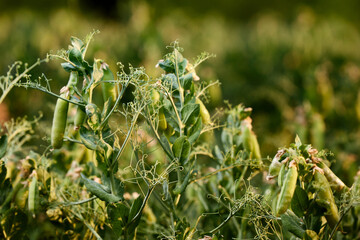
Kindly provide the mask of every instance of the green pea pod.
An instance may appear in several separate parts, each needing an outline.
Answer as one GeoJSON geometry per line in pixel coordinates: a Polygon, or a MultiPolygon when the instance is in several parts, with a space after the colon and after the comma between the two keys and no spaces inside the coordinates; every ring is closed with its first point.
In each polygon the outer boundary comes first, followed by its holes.
{"type": "Polygon", "coordinates": [[[279,150],[273,159],[269,167],[269,173],[270,177],[274,177],[278,175],[282,165],[284,165],[280,162],[280,158],[284,155],[285,151],[283,150],[279,150]]]}
{"type": "Polygon", "coordinates": [[[154,89],[152,89],[151,92],[151,98],[154,105],[158,103],[160,99],[160,95],[158,91],[154,89]]]}
{"type": "Polygon", "coordinates": [[[251,129],[251,127],[250,122],[249,124],[245,124],[245,125],[243,128],[242,136],[243,140],[244,147],[246,151],[250,154],[253,159],[261,160],[261,155],[259,145],[255,134],[251,129]]]}
{"type": "Polygon", "coordinates": [[[87,178],[81,173],[81,176],[84,184],[89,192],[90,192],[96,196],[100,199],[104,201],[109,203],[113,203],[118,202],[122,200],[122,197],[116,196],[108,191],[105,187],[105,186],[87,178]]]}
{"type": "Polygon", "coordinates": [[[324,171],[324,174],[327,179],[329,183],[331,188],[335,191],[340,192],[343,190],[349,190],[349,188],[343,183],[341,179],[337,177],[327,165],[323,162],[319,162],[317,165],[324,171]]]}
{"type": "Polygon", "coordinates": [[[29,186],[28,201],[28,209],[31,213],[35,214],[36,211],[38,207],[39,197],[38,182],[37,178],[36,173],[35,173],[32,178],[31,182],[29,186]]]}
{"type": "MultiPolygon", "coordinates": [[[[104,102],[108,101],[109,97],[110,99],[111,97],[110,104],[112,107],[117,98],[117,94],[116,87],[115,83],[109,82],[103,82],[101,83],[104,102]]],[[[102,81],[115,81],[114,76],[109,67],[106,63],[103,63],[102,67],[103,69],[103,74],[102,81]]]]}
{"type": "Polygon", "coordinates": [[[207,109],[203,103],[199,98],[196,98],[196,103],[200,105],[200,114],[202,121],[203,124],[206,125],[210,125],[212,124],[210,115],[207,109]]]}
{"type": "Polygon", "coordinates": [[[29,193],[27,188],[23,187],[22,186],[16,194],[15,201],[15,202],[18,207],[22,209],[26,207],[26,202],[29,196],[28,197],[28,193],[29,193]]]}
{"type": "Polygon", "coordinates": [[[170,138],[175,132],[173,128],[172,129],[171,125],[167,125],[167,127],[164,133],[167,138],[170,138]]]}
{"type": "Polygon", "coordinates": [[[159,111],[159,129],[163,131],[165,131],[167,128],[167,123],[164,113],[163,108],[160,108],[159,111]]]}
{"type": "Polygon", "coordinates": [[[283,185],[285,176],[286,164],[282,164],[282,165],[279,172],[278,177],[278,183],[279,187],[283,187],[281,186],[283,185]]]}
{"type": "Polygon", "coordinates": [[[337,223],[340,219],[340,217],[337,206],[335,203],[334,197],[329,183],[323,172],[321,170],[315,169],[313,186],[317,194],[315,201],[319,206],[323,207],[328,211],[325,213],[325,217],[330,227],[333,228],[335,227],[337,223]]]}
{"type": "Polygon", "coordinates": [[[295,162],[291,162],[283,183],[280,194],[277,204],[276,211],[276,215],[278,216],[282,214],[287,210],[290,205],[296,186],[296,185],[298,174],[297,168],[295,162]]]}
{"type": "Polygon", "coordinates": [[[282,164],[277,160],[279,159],[274,158],[269,167],[269,174],[271,177],[275,177],[279,175],[281,168],[283,164],[282,164]]]}
{"type": "Polygon", "coordinates": [[[251,130],[251,135],[250,137],[252,149],[252,152],[255,159],[260,160],[261,160],[261,154],[259,144],[256,136],[254,132],[252,131],[251,130]]]}
{"type": "MultiPolygon", "coordinates": [[[[62,99],[58,98],[56,104],[54,112],[51,135],[51,144],[54,149],[58,149],[62,147],[65,130],[67,121],[67,117],[69,102],[66,101],[62,99]]],[[[64,90],[61,91],[65,91],[60,96],[67,99],[69,98],[69,88],[76,85],[78,78],[78,73],[74,71],[70,73],[70,77],[67,85],[64,90]]]]}
{"type": "MultiPolygon", "coordinates": [[[[59,98],[57,101],[54,112],[51,135],[51,144],[54,149],[60,149],[63,143],[63,139],[65,131],[67,120],[67,116],[69,103],[68,102],[64,100],[59,98]]],[[[66,98],[66,94],[61,94],[60,96],[64,98],[66,98]]]]}
{"type": "Polygon", "coordinates": [[[242,136],[244,148],[250,155],[252,151],[252,149],[250,135],[251,137],[251,131],[250,127],[252,126],[244,126],[243,130],[242,131],[242,136]]]}
{"type": "Polygon", "coordinates": [[[78,72],[74,71],[73,70],[70,74],[69,81],[68,79],[67,87],[76,86],[78,81],[78,72]]]}
{"type": "Polygon", "coordinates": [[[81,126],[82,126],[84,122],[86,117],[86,113],[84,108],[78,106],[77,109],[77,110],[74,121],[74,128],[75,130],[79,130],[81,126]]]}

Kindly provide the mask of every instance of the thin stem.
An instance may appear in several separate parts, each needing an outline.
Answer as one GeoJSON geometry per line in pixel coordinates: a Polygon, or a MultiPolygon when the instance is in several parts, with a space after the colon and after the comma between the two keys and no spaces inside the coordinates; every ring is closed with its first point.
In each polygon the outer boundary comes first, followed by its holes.
{"type": "Polygon", "coordinates": [[[175,52],[175,70],[178,83],[179,91],[180,95],[180,99],[181,107],[182,109],[184,102],[184,91],[182,87],[180,82],[178,69],[177,54],[178,52],[175,48],[174,54],[175,52]]]}
{"type": "Polygon", "coordinates": [[[164,204],[164,202],[155,191],[154,194],[156,198],[160,204],[166,211],[166,212],[170,212],[170,208],[164,204]]]}
{"type": "Polygon", "coordinates": [[[146,204],[148,199],[149,199],[150,196],[155,187],[156,186],[151,186],[148,190],[148,191],[144,199],[141,207],[137,213],[134,217],[129,223],[128,225],[129,225],[135,221],[140,215],[146,204]]]}
{"type": "Polygon", "coordinates": [[[90,43],[93,38],[93,36],[97,33],[99,33],[99,31],[93,31],[89,37],[88,36],[88,40],[87,42],[84,50],[82,54],[82,57],[85,58],[85,55],[87,51],[88,47],[90,43]]]}
{"type": "Polygon", "coordinates": [[[113,168],[115,164],[118,160],[123,151],[124,150],[127,143],[131,135],[136,122],[138,117],[140,113],[140,110],[133,118],[132,123],[125,139],[115,159],[111,166],[111,168],[113,168]]]}
{"type": "Polygon", "coordinates": [[[197,182],[210,177],[218,173],[219,172],[225,171],[239,166],[241,166],[244,164],[236,164],[238,165],[233,165],[225,168],[219,169],[204,176],[197,179],[192,180],[189,184],[197,182]]]}
{"type": "Polygon", "coordinates": [[[330,235],[330,238],[328,239],[332,239],[336,231],[339,226],[339,225],[346,214],[351,210],[352,206],[350,206],[342,215],[339,220],[336,224],[332,231],[330,235]]]}
{"type": "Polygon", "coordinates": [[[8,209],[6,209],[6,205],[8,205],[17,193],[23,186],[24,185],[20,182],[18,182],[12,190],[7,196],[4,202],[3,203],[0,208],[0,213],[4,213],[3,212],[8,209]]]}
{"type": "Polygon", "coordinates": [[[179,114],[176,107],[174,102],[171,96],[171,95],[165,87],[162,88],[166,91],[166,95],[168,96],[168,100],[169,99],[174,110],[178,121],[178,123],[180,130],[180,136],[182,136],[182,130],[184,127],[179,114]]]}
{"type": "Polygon", "coordinates": [[[93,227],[88,223],[86,222],[88,221],[83,220],[84,223],[88,228],[94,235],[97,239],[98,240],[102,240],[101,236],[97,233],[93,227]]]}
{"type": "Polygon", "coordinates": [[[59,203],[58,205],[70,206],[74,205],[78,205],[92,201],[96,199],[98,197],[94,196],[93,197],[86,199],[74,202],[69,202],[59,203]]]}
{"type": "Polygon", "coordinates": [[[122,87],[121,91],[114,104],[114,105],[110,111],[107,115],[102,122],[100,126],[100,129],[104,126],[111,115],[115,110],[117,106],[122,98],[129,83],[129,81],[124,85],[126,86],[122,87]]]}
{"type": "Polygon", "coordinates": [[[197,94],[196,98],[198,98],[202,95],[204,94],[205,90],[211,87],[212,86],[219,84],[219,81],[218,80],[209,84],[205,87],[197,94]]]}
{"type": "Polygon", "coordinates": [[[226,221],[224,221],[214,229],[209,232],[213,234],[215,233],[223,227],[231,218],[234,214],[231,212],[230,213],[226,219],[224,220],[226,221]]]}
{"type": "Polygon", "coordinates": [[[47,90],[40,88],[38,88],[34,86],[25,86],[28,87],[39,90],[50,95],[63,100],[73,104],[76,105],[84,107],[87,105],[85,104],[84,104],[80,102],[76,102],[72,100],[64,98],[65,97],[61,97],[61,96],[47,90]]]}
{"type": "Polygon", "coordinates": [[[71,212],[80,219],[86,226],[94,235],[97,239],[98,240],[102,240],[101,236],[100,236],[90,224],[79,214],[78,214],[73,211],[71,212]]]}
{"type": "Polygon", "coordinates": [[[0,104],[1,104],[10,91],[15,85],[15,84],[19,81],[24,77],[25,77],[27,73],[37,66],[44,62],[47,62],[48,60],[48,58],[44,59],[41,60],[39,58],[33,65],[28,68],[18,76],[12,81],[11,82],[8,88],[3,92],[1,97],[0,98],[0,104]]]}
{"type": "Polygon", "coordinates": [[[165,152],[171,160],[175,158],[174,157],[171,152],[169,152],[162,142],[158,133],[152,123],[149,119],[149,115],[147,111],[148,118],[147,116],[146,120],[147,122],[151,128],[157,139],[157,141],[158,141],[165,152]]]}
{"type": "Polygon", "coordinates": [[[92,83],[91,86],[89,89],[89,103],[92,103],[92,99],[93,95],[94,86],[92,83]]]}
{"type": "Polygon", "coordinates": [[[115,181],[114,177],[113,168],[111,168],[110,171],[110,181],[111,193],[115,195],[116,195],[115,186],[115,181]]]}
{"type": "Polygon", "coordinates": [[[67,137],[64,137],[64,141],[67,141],[79,144],[84,145],[83,142],[82,142],[78,140],[67,137]]]}

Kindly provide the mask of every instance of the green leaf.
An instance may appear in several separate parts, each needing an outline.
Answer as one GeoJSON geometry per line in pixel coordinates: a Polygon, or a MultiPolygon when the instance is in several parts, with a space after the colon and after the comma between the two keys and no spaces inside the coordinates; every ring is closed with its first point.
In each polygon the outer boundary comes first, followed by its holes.
{"type": "Polygon", "coordinates": [[[1,221],[2,229],[6,235],[10,235],[11,233],[13,223],[15,218],[16,210],[15,208],[10,208],[10,209],[6,211],[2,217],[1,221]]]}
{"type": "Polygon", "coordinates": [[[170,154],[171,152],[171,148],[168,140],[165,135],[163,135],[160,137],[160,141],[161,141],[163,145],[170,154]]]}
{"type": "Polygon", "coordinates": [[[305,231],[302,227],[302,223],[301,219],[296,216],[291,214],[282,214],[281,217],[281,219],[283,227],[284,232],[289,232],[302,239],[305,233],[305,231]]]}
{"type": "Polygon", "coordinates": [[[105,118],[108,114],[112,108],[112,103],[113,99],[109,98],[104,104],[103,110],[101,114],[101,122],[103,122],[105,118]]]}
{"type": "Polygon", "coordinates": [[[221,134],[221,141],[225,151],[226,152],[231,149],[232,145],[233,145],[232,142],[232,135],[225,129],[224,128],[221,134]]]}
{"type": "Polygon", "coordinates": [[[188,90],[190,89],[193,82],[193,73],[189,73],[185,75],[180,78],[180,80],[181,84],[184,89],[184,90],[188,90]]]}
{"type": "Polygon", "coordinates": [[[8,138],[7,135],[3,135],[2,137],[1,135],[0,142],[0,159],[4,157],[5,156],[8,142],[8,138]]]}
{"type": "Polygon", "coordinates": [[[178,181],[177,186],[174,188],[173,193],[175,195],[180,194],[184,192],[189,183],[189,180],[192,175],[192,171],[190,168],[189,170],[185,170],[186,174],[181,183],[178,179],[178,181]]]}
{"type": "Polygon", "coordinates": [[[83,61],[82,54],[80,50],[75,48],[71,48],[68,52],[68,56],[69,60],[73,63],[79,68],[83,67],[82,66],[83,61]]]}
{"type": "Polygon", "coordinates": [[[98,136],[91,130],[89,130],[83,126],[82,125],[79,132],[81,141],[87,148],[91,150],[100,151],[104,152],[104,150],[101,146],[101,142],[98,136]]]}
{"type": "Polygon", "coordinates": [[[100,81],[101,81],[102,77],[104,76],[104,72],[101,66],[101,60],[96,60],[95,62],[94,60],[93,67],[93,71],[92,75],[94,80],[94,83],[96,83],[100,81]]]}
{"type": "Polygon", "coordinates": [[[216,157],[217,158],[220,160],[220,163],[223,162],[224,157],[218,145],[217,144],[214,148],[213,153],[214,151],[214,154],[216,157]]]}
{"type": "Polygon", "coordinates": [[[162,68],[165,72],[169,73],[173,73],[175,72],[173,62],[168,59],[164,61],[158,63],[159,67],[162,68]]]}
{"type": "Polygon", "coordinates": [[[3,232],[7,235],[7,239],[24,239],[24,235],[26,234],[27,220],[28,218],[26,214],[22,211],[16,208],[12,208],[5,212],[5,213],[2,217],[1,225],[3,232]]]}
{"type": "Polygon", "coordinates": [[[163,76],[162,81],[164,83],[169,85],[174,89],[172,90],[179,89],[178,81],[176,76],[172,73],[168,74],[167,74],[163,76]]]}
{"type": "Polygon", "coordinates": [[[174,54],[176,58],[177,67],[178,73],[180,76],[184,74],[186,67],[188,62],[177,49],[174,49],[174,54]]]}
{"type": "Polygon", "coordinates": [[[198,117],[197,121],[195,123],[189,130],[187,134],[189,142],[192,144],[193,143],[197,140],[200,135],[202,128],[202,124],[201,117],[198,117]]]}
{"type": "Polygon", "coordinates": [[[183,165],[185,164],[189,156],[191,148],[191,146],[186,136],[182,136],[178,138],[177,138],[174,143],[172,147],[172,151],[173,151],[175,157],[178,158],[179,162],[183,165]]]}
{"type": "Polygon", "coordinates": [[[115,192],[114,193],[115,195],[121,198],[123,198],[124,190],[124,185],[121,180],[117,179],[119,178],[114,178],[114,186],[115,184],[114,188],[115,192]]]}
{"type": "Polygon", "coordinates": [[[1,160],[0,163],[0,189],[2,189],[2,185],[5,180],[7,174],[7,170],[4,163],[1,160]]]}
{"type": "Polygon", "coordinates": [[[97,167],[104,175],[105,173],[107,178],[109,173],[108,170],[108,165],[106,161],[106,159],[105,152],[96,151],[95,154],[97,165],[97,167]]]}
{"type": "Polygon", "coordinates": [[[293,196],[293,197],[291,201],[291,207],[294,213],[299,217],[303,217],[305,213],[308,208],[309,204],[309,200],[307,194],[305,190],[298,186],[297,185],[293,196]]]}
{"type": "Polygon", "coordinates": [[[141,196],[139,196],[139,197],[135,199],[130,209],[128,222],[130,223],[137,214],[139,211],[142,205],[143,201],[143,197],[141,196]]]}
{"type": "Polygon", "coordinates": [[[77,70],[77,67],[67,62],[65,63],[61,63],[61,65],[64,69],[64,70],[68,72],[75,71],[77,70]]]}
{"type": "MultiPolygon", "coordinates": [[[[5,209],[9,206],[3,206],[3,204],[8,196],[13,190],[11,182],[9,178],[7,178],[1,183],[0,188],[0,206],[5,209]]],[[[0,208],[0,213],[3,209],[0,208]]],[[[7,205],[9,205],[8,203],[7,205]]],[[[6,177],[6,174],[5,175],[6,177]]]]}
{"type": "Polygon", "coordinates": [[[101,112],[97,105],[92,103],[90,103],[86,105],[85,110],[87,117],[88,117],[87,122],[91,128],[92,129],[95,131],[99,130],[99,129],[101,122],[101,112]]]}
{"type": "Polygon", "coordinates": [[[168,181],[164,181],[162,186],[163,190],[163,198],[165,202],[168,198],[169,196],[169,190],[168,181]]]}
{"type": "Polygon", "coordinates": [[[73,46],[75,48],[82,52],[83,52],[82,47],[83,49],[84,45],[83,41],[76,37],[72,36],[70,39],[71,43],[73,46]]]}
{"type": "Polygon", "coordinates": [[[141,211],[141,207],[143,202],[143,198],[144,197],[140,196],[136,199],[135,199],[130,209],[128,220],[128,231],[129,233],[133,233],[138,225],[139,224],[142,213],[143,212],[138,212],[141,211]]]}
{"type": "Polygon", "coordinates": [[[297,134],[295,140],[295,145],[298,149],[302,144],[300,138],[297,134]]]}
{"type": "Polygon", "coordinates": [[[108,187],[105,186],[87,178],[81,173],[81,176],[85,186],[86,186],[87,190],[89,191],[100,199],[109,203],[113,203],[121,201],[122,199],[121,197],[113,195],[114,194],[109,193],[109,191],[108,187]]]}
{"type": "MultiPolygon", "coordinates": [[[[174,110],[173,110],[171,105],[164,105],[164,109],[163,107],[165,117],[167,122],[175,131],[180,132],[180,128],[176,117],[175,114],[174,110]]],[[[165,101],[166,104],[169,101],[165,101]]]]}
{"type": "Polygon", "coordinates": [[[181,113],[182,118],[182,122],[188,126],[194,124],[199,116],[200,112],[200,105],[195,103],[189,103],[182,108],[181,113]]]}
{"type": "Polygon", "coordinates": [[[185,216],[184,218],[178,221],[177,222],[175,230],[176,234],[176,236],[178,236],[177,240],[180,239],[186,239],[186,234],[189,233],[188,229],[190,228],[190,224],[185,216]]]}
{"type": "Polygon", "coordinates": [[[90,66],[88,62],[85,60],[83,60],[82,65],[82,66],[85,70],[86,74],[91,74],[93,70],[92,66],[90,66]]]}
{"type": "Polygon", "coordinates": [[[187,59],[184,59],[184,60],[178,63],[178,72],[180,76],[184,74],[186,69],[187,63],[188,63],[187,59]]]}
{"type": "Polygon", "coordinates": [[[310,203],[309,207],[308,212],[311,213],[306,219],[307,221],[307,225],[309,230],[312,230],[318,233],[319,233],[322,226],[322,218],[324,215],[326,210],[320,206],[318,206],[315,202],[315,200],[311,200],[314,201],[310,203]]]}
{"type": "Polygon", "coordinates": [[[112,204],[109,204],[107,208],[108,218],[110,224],[114,234],[115,234],[116,238],[119,238],[122,234],[123,228],[126,224],[128,219],[129,212],[129,208],[122,203],[116,203],[112,204]]]}

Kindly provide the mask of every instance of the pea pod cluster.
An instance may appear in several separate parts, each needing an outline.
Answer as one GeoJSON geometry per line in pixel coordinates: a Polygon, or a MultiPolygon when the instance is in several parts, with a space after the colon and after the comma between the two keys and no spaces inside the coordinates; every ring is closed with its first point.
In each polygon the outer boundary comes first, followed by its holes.
{"type": "MultiPolygon", "coordinates": [[[[337,227],[340,217],[339,211],[335,201],[334,193],[342,193],[350,189],[334,174],[326,163],[326,154],[315,149],[310,145],[302,144],[299,138],[288,148],[283,148],[279,150],[273,159],[269,167],[269,174],[267,178],[269,180],[277,177],[277,183],[281,189],[277,199],[275,212],[277,216],[284,214],[287,210],[292,208],[292,201],[294,194],[296,188],[301,188],[299,191],[303,192],[309,200],[321,209],[323,209],[323,213],[329,226],[333,228],[337,227]]],[[[305,214],[309,206],[302,206],[305,214]]]]}
{"type": "Polygon", "coordinates": [[[78,73],[74,71],[70,72],[70,77],[68,83],[65,87],[61,89],[60,94],[61,94],[56,103],[53,120],[52,126],[51,137],[51,144],[54,149],[56,149],[61,148],[66,127],[68,110],[69,106],[69,102],[63,99],[69,99],[70,95],[69,90],[70,92],[70,88],[76,85],[78,80],[78,73]]]}

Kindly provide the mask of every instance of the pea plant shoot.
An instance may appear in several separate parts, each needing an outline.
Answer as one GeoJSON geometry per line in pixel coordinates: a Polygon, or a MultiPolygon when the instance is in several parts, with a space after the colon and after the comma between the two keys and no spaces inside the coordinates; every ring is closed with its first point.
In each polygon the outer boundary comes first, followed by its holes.
{"type": "Polygon", "coordinates": [[[196,72],[201,63],[210,58],[212,54],[204,53],[192,62],[183,56],[183,51],[175,41],[169,48],[169,53],[155,65],[159,68],[160,76],[149,76],[143,67],[125,66],[119,62],[117,71],[103,59],[87,60],[86,55],[95,31],[83,40],[72,36],[69,48],[49,55],[45,60],[38,60],[32,67],[28,67],[21,73],[17,63],[11,67],[7,75],[1,77],[1,102],[14,87],[34,88],[54,97],[54,109],[50,135],[45,137],[46,150],[40,152],[30,144],[42,121],[40,116],[31,121],[26,118],[11,121],[5,124],[0,141],[0,237],[4,239],[37,239],[42,237],[65,239],[303,239],[357,239],[360,225],[357,219],[359,212],[359,177],[350,188],[330,170],[328,158],[334,157],[329,152],[318,150],[296,138],[293,145],[279,149],[272,161],[262,156],[257,138],[252,125],[251,108],[241,105],[233,106],[227,103],[214,114],[207,109],[208,87],[218,86],[219,82],[204,84],[196,72]],[[29,73],[33,67],[48,61],[58,61],[69,76],[58,94],[50,89],[50,80],[44,76],[35,80],[29,73]],[[131,96],[130,100],[125,99],[126,94],[131,96]]]}

